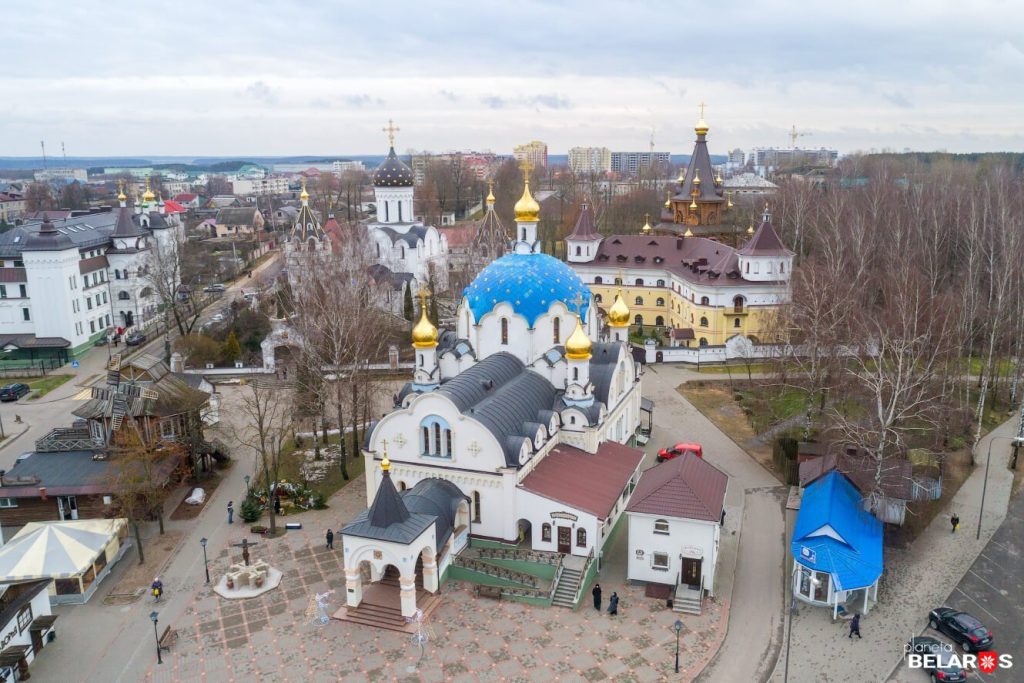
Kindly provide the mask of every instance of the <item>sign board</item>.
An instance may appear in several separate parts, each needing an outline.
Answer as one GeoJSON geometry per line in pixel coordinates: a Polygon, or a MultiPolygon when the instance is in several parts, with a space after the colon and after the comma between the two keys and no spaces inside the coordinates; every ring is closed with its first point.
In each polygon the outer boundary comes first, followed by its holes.
{"type": "Polygon", "coordinates": [[[74,359],[71,363],[71,367],[75,369],[76,369],[80,367],[80,361],[74,359]]]}
{"type": "Polygon", "coordinates": [[[816,552],[812,549],[805,546],[801,546],[800,551],[800,558],[806,560],[811,563],[816,563],[816,552]]]}
{"type": "Polygon", "coordinates": [[[567,512],[551,512],[549,516],[553,519],[561,519],[570,521],[575,523],[578,519],[577,515],[567,512]]]}

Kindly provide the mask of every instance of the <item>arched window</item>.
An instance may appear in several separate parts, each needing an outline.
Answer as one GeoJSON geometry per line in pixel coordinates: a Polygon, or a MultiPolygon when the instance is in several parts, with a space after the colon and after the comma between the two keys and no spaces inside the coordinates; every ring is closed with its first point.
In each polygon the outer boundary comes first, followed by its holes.
{"type": "Polygon", "coordinates": [[[577,529],[576,539],[576,543],[577,547],[586,547],[586,530],[582,527],[577,529]]]}
{"type": "Polygon", "coordinates": [[[121,291],[118,295],[118,299],[121,300],[129,300],[130,296],[128,292],[126,291],[121,291]]]}
{"type": "Polygon", "coordinates": [[[594,283],[597,284],[602,284],[603,282],[603,278],[600,276],[596,276],[594,280],[594,283]]]}
{"type": "Polygon", "coordinates": [[[750,273],[750,264],[748,261],[745,266],[745,273],[748,274],[750,273]]]}
{"type": "Polygon", "coordinates": [[[407,488],[407,484],[403,481],[399,481],[398,484],[398,490],[401,491],[405,491],[407,488]]]}
{"type": "Polygon", "coordinates": [[[436,415],[431,415],[424,418],[420,424],[421,444],[421,455],[448,458],[452,457],[450,426],[444,419],[436,415]]]}
{"type": "Polygon", "coordinates": [[[434,455],[441,455],[442,453],[441,435],[442,429],[440,423],[434,423],[434,455]]]}
{"type": "Polygon", "coordinates": [[[430,433],[429,426],[424,425],[421,429],[421,453],[425,455],[429,454],[430,438],[430,433]]]}
{"type": "Polygon", "coordinates": [[[380,258],[381,254],[380,244],[376,243],[375,245],[376,249],[376,254],[377,258],[380,258]]]}
{"type": "Polygon", "coordinates": [[[500,323],[501,329],[501,344],[506,345],[508,344],[508,318],[502,318],[500,323]]]}
{"type": "Polygon", "coordinates": [[[642,306],[643,304],[643,298],[639,296],[635,298],[635,305],[642,306]]]}
{"type": "Polygon", "coordinates": [[[663,326],[664,324],[664,317],[662,316],[658,316],[657,315],[655,324],[658,326],[663,326]]]}
{"type": "Polygon", "coordinates": [[[473,521],[477,523],[481,522],[481,499],[479,491],[474,491],[472,496],[473,500],[473,521]]]}
{"type": "Polygon", "coordinates": [[[744,297],[740,295],[736,295],[733,300],[734,308],[735,312],[741,312],[743,309],[745,301],[744,297]]]}
{"type": "Polygon", "coordinates": [[[699,341],[699,345],[701,348],[706,347],[708,346],[708,342],[707,339],[702,337],[699,341]]]}
{"type": "Polygon", "coordinates": [[[527,233],[526,228],[523,228],[522,231],[521,241],[526,241],[527,237],[527,233]]]}
{"type": "Polygon", "coordinates": [[[552,324],[553,338],[553,343],[557,345],[560,343],[560,318],[555,317],[552,324]]]}
{"type": "Polygon", "coordinates": [[[603,300],[602,296],[599,294],[594,294],[594,299],[597,303],[601,303],[603,300]]]}
{"type": "Polygon", "coordinates": [[[405,247],[403,246],[401,248],[400,257],[403,261],[406,257],[405,247]]]}
{"type": "Polygon", "coordinates": [[[664,306],[665,302],[664,298],[657,298],[656,301],[656,305],[659,306],[664,306]]]}
{"type": "Polygon", "coordinates": [[[707,317],[703,316],[700,319],[700,326],[703,327],[708,327],[709,323],[707,317]]]}
{"type": "Polygon", "coordinates": [[[710,304],[710,302],[709,297],[705,296],[701,297],[701,302],[700,302],[702,306],[706,306],[710,304]]]}
{"type": "Polygon", "coordinates": [[[576,420],[575,416],[570,416],[570,424],[576,424],[576,420]]]}
{"type": "Polygon", "coordinates": [[[734,321],[734,328],[740,328],[741,326],[740,318],[735,318],[734,321]]]}
{"type": "Polygon", "coordinates": [[[643,286],[644,284],[644,280],[641,278],[637,278],[635,283],[637,287],[638,286],[643,286]]]}
{"type": "Polygon", "coordinates": [[[424,356],[423,354],[419,354],[419,366],[422,367],[424,366],[424,356]]]}
{"type": "Polygon", "coordinates": [[[667,520],[663,519],[657,519],[654,523],[654,534],[666,535],[670,533],[669,528],[669,524],[667,520]]]}
{"type": "Polygon", "coordinates": [[[581,255],[581,247],[579,246],[577,246],[575,250],[576,257],[581,255]]]}
{"type": "Polygon", "coordinates": [[[784,262],[780,262],[780,274],[784,274],[785,272],[785,264],[784,262]]]}
{"type": "Polygon", "coordinates": [[[634,324],[638,325],[642,325],[643,324],[643,320],[642,316],[643,315],[637,314],[634,320],[634,324]]]}
{"type": "Polygon", "coordinates": [[[452,457],[453,453],[452,442],[452,432],[449,428],[444,430],[445,436],[445,443],[446,453],[448,457],[452,457]]]}
{"type": "Polygon", "coordinates": [[[574,366],[573,371],[573,380],[578,380],[578,368],[574,366]]]}
{"type": "Polygon", "coordinates": [[[657,286],[659,287],[663,287],[665,286],[665,282],[663,279],[659,279],[658,281],[657,279],[657,286]]]}
{"type": "Polygon", "coordinates": [[[551,542],[552,532],[551,525],[547,523],[542,524],[541,534],[542,538],[540,539],[544,542],[551,542]]]}
{"type": "Polygon", "coordinates": [[[621,285],[622,283],[622,279],[618,277],[616,277],[614,281],[615,285],[621,285]]]}

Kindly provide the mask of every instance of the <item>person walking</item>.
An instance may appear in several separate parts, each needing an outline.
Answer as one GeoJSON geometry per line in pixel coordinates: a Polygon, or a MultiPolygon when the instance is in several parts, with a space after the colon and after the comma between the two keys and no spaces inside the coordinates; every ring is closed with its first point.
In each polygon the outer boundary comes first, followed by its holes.
{"type": "Polygon", "coordinates": [[[593,601],[594,609],[599,612],[601,611],[602,595],[602,590],[599,583],[595,583],[595,584],[592,590],[593,601]]]}
{"type": "Polygon", "coordinates": [[[862,616],[858,613],[854,615],[854,616],[850,623],[850,630],[848,638],[852,638],[855,633],[859,639],[863,639],[860,632],[860,616],[862,616]]]}
{"type": "Polygon", "coordinates": [[[281,499],[279,495],[275,494],[274,503],[274,509],[275,515],[281,515],[281,499]]]}
{"type": "Polygon", "coordinates": [[[233,516],[234,512],[233,501],[229,501],[227,505],[228,521],[229,524],[233,524],[233,516]]]}
{"type": "Polygon", "coordinates": [[[332,530],[328,529],[326,533],[326,545],[327,549],[333,549],[333,545],[334,535],[332,530]]]}
{"type": "Polygon", "coordinates": [[[617,592],[613,592],[611,598],[610,596],[608,611],[609,615],[613,616],[617,615],[618,606],[619,602],[619,598],[617,592]]]}
{"type": "Polygon", "coordinates": [[[955,513],[950,517],[950,521],[952,528],[952,532],[950,533],[955,533],[959,525],[960,521],[959,515],[955,513]]]}

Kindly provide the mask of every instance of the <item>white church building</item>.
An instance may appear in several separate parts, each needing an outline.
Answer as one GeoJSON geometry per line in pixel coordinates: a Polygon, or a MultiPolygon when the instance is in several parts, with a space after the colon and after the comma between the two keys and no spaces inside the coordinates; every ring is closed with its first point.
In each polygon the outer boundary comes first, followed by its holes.
{"type": "MultiPolygon", "coordinates": [[[[364,580],[378,581],[391,565],[400,577],[402,615],[411,616],[416,611],[416,584],[434,593],[452,559],[473,537],[515,544],[525,549],[585,557],[599,556],[603,543],[625,508],[638,478],[643,452],[626,445],[639,425],[641,405],[640,372],[627,347],[629,311],[620,296],[608,312],[612,340],[600,343],[597,313],[587,286],[569,266],[541,252],[537,236],[539,208],[527,185],[515,207],[517,228],[511,252],[488,265],[463,292],[454,330],[438,331],[426,317],[425,294],[421,294],[421,317],[411,333],[416,357],[413,378],[396,397],[396,407],[370,429],[364,448],[368,508],[342,529],[349,608],[360,605],[364,580]]],[[[399,209],[385,208],[385,219],[399,209]]]]}

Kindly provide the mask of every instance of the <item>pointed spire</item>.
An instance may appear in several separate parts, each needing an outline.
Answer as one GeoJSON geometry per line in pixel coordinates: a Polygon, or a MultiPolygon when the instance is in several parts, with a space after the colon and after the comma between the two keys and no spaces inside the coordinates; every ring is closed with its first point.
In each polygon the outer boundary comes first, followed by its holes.
{"type": "Polygon", "coordinates": [[[575,226],[573,230],[567,238],[571,240],[588,241],[593,241],[600,240],[601,236],[598,232],[595,225],[594,215],[588,198],[584,197],[581,201],[580,212],[575,226]]]}
{"type": "Polygon", "coordinates": [[[118,180],[118,185],[119,193],[117,197],[119,204],[122,208],[126,206],[127,197],[124,191],[124,180],[118,180]]]}
{"type": "Polygon", "coordinates": [[[373,502],[368,511],[367,520],[373,527],[386,528],[394,524],[401,523],[409,519],[410,514],[390,477],[390,462],[387,456],[386,445],[385,441],[383,458],[381,463],[382,479],[373,502]]]}

